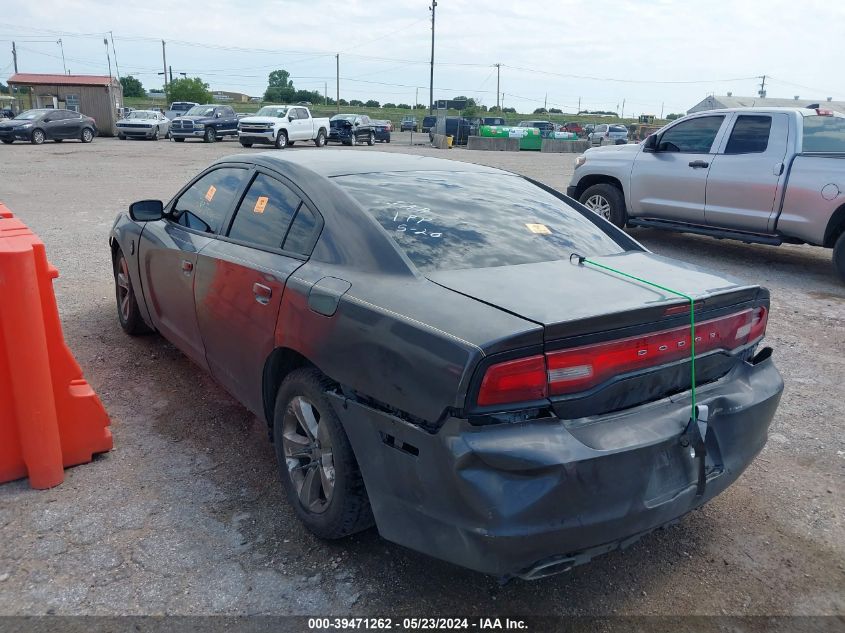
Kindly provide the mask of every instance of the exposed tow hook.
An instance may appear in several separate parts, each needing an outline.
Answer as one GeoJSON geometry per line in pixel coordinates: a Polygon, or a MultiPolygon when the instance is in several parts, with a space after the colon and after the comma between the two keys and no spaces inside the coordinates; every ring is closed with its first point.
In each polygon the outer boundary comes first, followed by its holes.
{"type": "Polygon", "coordinates": [[[684,431],[680,437],[680,443],[682,447],[690,447],[692,457],[698,461],[698,478],[697,483],[696,496],[703,496],[706,486],[706,445],[705,440],[708,429],[709,409],[707,405],[696,405],[695,410],[695,416],[691,417],[684,431]]]}

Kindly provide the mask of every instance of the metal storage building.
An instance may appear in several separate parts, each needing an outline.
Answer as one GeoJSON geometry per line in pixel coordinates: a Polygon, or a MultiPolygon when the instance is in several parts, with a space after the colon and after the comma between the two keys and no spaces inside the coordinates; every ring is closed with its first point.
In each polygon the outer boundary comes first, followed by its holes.
{"type": "Polygon", "coordinates": [[[18,102],[21,110],[33,108],[64,108],[80,112],[95,119],[100,135],[111,136],[116,134],[116,122],[119,117],[118,110],[123,107],[123,91],[121,83],[115,78],[110,76],[16,73],[6,82],[13,88],[29,88],[28,94],[18,94],[18,102]]]}

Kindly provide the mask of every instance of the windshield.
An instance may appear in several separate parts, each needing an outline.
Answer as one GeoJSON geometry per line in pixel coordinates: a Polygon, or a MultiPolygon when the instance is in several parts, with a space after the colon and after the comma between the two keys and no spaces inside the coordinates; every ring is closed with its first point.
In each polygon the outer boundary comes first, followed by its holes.
{"type": "Polygon", "coordinates": [[[568,259],[572,252],[588,255],[602,255],[622,252],[620,245],[580,212],[563,201],[519,176],[500,173],[488,174],[423,171],[359,174],[335,177],[334,181],[349,193],[385,230],[419,270],[426,271],[492,267],[568,259]]]}
{"type": "Polygon", "coordinates": [[[609,129],[609,131],[613,132],[628,133],[628,128],[622,125],[611,125],[609,129]]]}
{"type": "Polygon", "coordinates": [[[134,111],[129,114],[127,118],[132,119],[157,119],[157,113],[152,112],[138,111],[134,111]]]}
{"type": "Polygon", "coordinates": [[[194,106],[189,109],[185,114],[187,116],[212,116],[214,112],[214,106],[194,106]]]}
{"type": "Polygon", "coordinates": [[[33,120],[38,118],[43,115],[47,111],[43,110],[29,110],[20,114],[15,117],[16,120],[33,120]]]}
{"type": "Polygon", "coordinates": [[[175,102],[171,105],[171,109],[175,111],[186,111],[193,107],[190,102],[175,102]]]}
{"type": "Polygon", "coordinates": [[[809,116],[803,118],[803,152],[810,152],[841,153],[845,152],[845,117],[821,116],[809,116]]]}
{"type": "Polygon", "coordinates": [[[258,110],[255,116],[261,116],[270,117],[281,118],[285,116],[287,112],[288,107],[270,106],[265,106],[258,110]]]}
{"type": "Polygon", "coordinates": [[[343,120],[353,122],[357,115],[351,114],[338,114],[331,117],[330,121],[341,121],[343,120]]]}

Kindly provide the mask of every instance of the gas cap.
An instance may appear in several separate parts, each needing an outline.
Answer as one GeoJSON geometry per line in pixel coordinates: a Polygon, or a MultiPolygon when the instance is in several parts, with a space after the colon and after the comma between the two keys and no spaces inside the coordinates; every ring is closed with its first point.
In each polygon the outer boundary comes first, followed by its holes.
{"type": "Polygon", "coordinates": [[[840,193],[839,187],[835,184],[829,183],[822,188],[821,193],[822,197],[826,200],[830,201],[835,199],[840,193]]]}

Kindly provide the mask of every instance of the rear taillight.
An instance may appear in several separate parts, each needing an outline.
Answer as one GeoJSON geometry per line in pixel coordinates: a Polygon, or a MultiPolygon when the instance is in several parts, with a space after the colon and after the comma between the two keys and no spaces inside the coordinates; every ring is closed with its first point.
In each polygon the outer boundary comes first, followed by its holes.
{"type": "Polygon", "coordinates": [[[488,368],[482,381],[477,400],[478,406],[487,406],[507,403],[522,402],[547,398],[547,373],[544,355],[537,355],[526,358],[498,363],[488,368]]]}
{"type": "MultiPolygon", "coordinates": [[[[687,325],[671,329],[618,340],[556,351],[523,359],[501,362],[488,368],[482,381],[477,401],[479,406],[524,402],[548,397],[585,391],[600,385],[615,376],[659,366],[688,358],[691,353],[690,329],[687,325]]],[[[715,351],[730,352],[761,340],[766,330],[767,308],[757,307],[737,313],[697,323],[695,329],[695,348],[696,356],[715,351]]]]}

